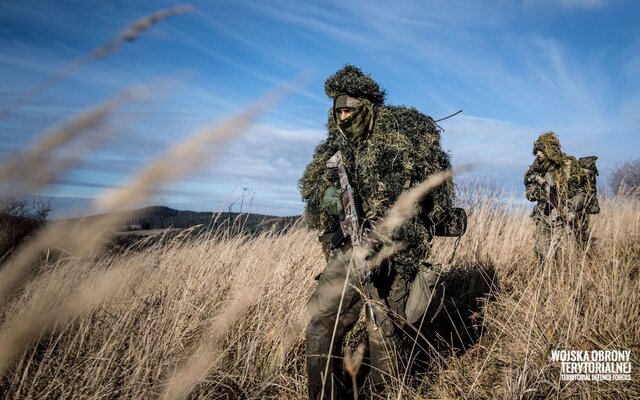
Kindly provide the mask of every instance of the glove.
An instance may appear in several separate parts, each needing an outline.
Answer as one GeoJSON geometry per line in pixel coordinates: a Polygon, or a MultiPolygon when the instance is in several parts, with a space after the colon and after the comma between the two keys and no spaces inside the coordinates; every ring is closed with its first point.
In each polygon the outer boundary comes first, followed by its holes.
{"type": "Polygon", "coordinates": [[[335,216],[339,216],[343,214],[342,205],[342,199],[341,195],[338,190],[335,186],[331,185],[324,192],[321,207],[323,211],[330,215],[335,216]]]}
{"type": "Polygon", "coordinates": [[[566,223],[571,224],[572,224],[575,222],[576,216],[574,212],[568,211],[565,216],[566,223]]]}
{"type": "Polygon", "coordinates": [[[548,185],[548,183],[544,178],[537,174],[533,176],[533,181],[534,181],[539,185],[543,187],[546,185],[548,185]]]}

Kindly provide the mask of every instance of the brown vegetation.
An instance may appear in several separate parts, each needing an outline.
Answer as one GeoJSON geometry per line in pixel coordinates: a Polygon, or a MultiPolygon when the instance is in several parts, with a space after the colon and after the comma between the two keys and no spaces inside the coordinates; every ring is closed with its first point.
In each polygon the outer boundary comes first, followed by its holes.
{"type": "Polygon", "coordinates": [[[629,195],[637,197],[640,197],[640,159],[636,159],[636,160],[620,163],[613,168],[610,179],[610,186],[613,192],[620,195],[629,195]]]}
{"type": "Polygon", "coordinates": [[[48,217],[52,209],[50,200],[43,200],[34,198],[30,200],[4,196],[0,198],[0,264],[22,244],[29,236],[34,234],[36,230],[46,223],[48,217]]]}
{"type": "MultiPolygon", "coordinates": [[[[97,205],[106,213],[80,229],[69,221],[48,225],[0,267],[0,396],[5,399],[22,398],[167,398],[306,398],[304,351],[305,303],[325,262],[315,234],[301,226],[283,232],[273,231],[250,237],[225,235],[223,231],[205,233],[197,240],[180,235],[139,251],[123,251],[118,254],[98,253],[104,232],[130,219],[112,211],[129,209],[145,199],[155,186],[175,180],[212,157],[207,146],[228,141],[274,102],[267,100],[180,143],[132,180],[131,185],[103,195],[97,205]],[[37,257],[52,246],[65,249],[54,259],[37,257]]],[[[460,197],[470,212],[468,230],[458,245],[452,238],[436,238],[432,259],[445,273],[445,280],[458,298],[468,297],[446,316],[465,315],[469,323],[445,336],[428,324],[420,346],[434,346],[418,376],[413,368],[399,367],[388,396],[392,398],[639,398],[638,359],[640,348],[640,201],[628,197],[607,199],[601,203],[602,213],[594,218],[591,251],[587,254],[575,250],[567,240],[554,265],[542,270],[536,266],[529,210],[500,193],[474,186],[460,197]],[[564,382],[559,379],[559,365],[549,360],[551,349],[631,349],[633,381],[607,382],[564,382]],[[478,293],[472,289],[483,280],[492,293],[479,299],[480,308],[469,313],[478,293]]],[[[71,160],[26,175],[19,174],[10,161],[0,168],[0,181],[34,187],[45,185],[77,160],[71,160]]],[[[62,146],[86,130],[83,116],[60,129],[58,135],[16,158],[37,167],[51,148],[62,146]]],[[[90,124],[99,123],[124,101],[119,98],[89,112],[90,124]]],[[[354,374],[366,369],[366,356],[359,350],[349,354],[349,370],[354,374]]],[[[157,20],[149,18],[120,39],[130,40],[157,20]]],[[[171,9],[178,14],[188,9],[171,9]]],[[[389,230],[397,222],[389,220],[389,230]]]]}
{"type": "MultiPolygon", "coordinates": [[[[188,398],[302,398],[306,396],[303,350],[304,308],[314,284],[313,277],[323,268],[324,260],[314,233],[301,228],[282,234],[273,231],[254,238],[205,235],[200,241],[174,242],[141,252],[97,259],[72,257],[42,266],[41,273],[27,284],[22,292],[3,308],[0,338],[2,382],[4,398],[180,398],[188,394],[188,398]]],[[[634,358],[634,382],[560,382],[559,366],[549,360],[550,349],[629,349],[636,358],[640,347],[640,285],[638,280],[640,225],[640,204],[625,198],[603,201],[603,214],[593,218],[595,245],[589,257],[566,247],[553,268],[537,269],[532,250],[532,227],[525,209],[499,203],[495,194],[481,194],[475,200],[468,231],[458,247],[453,264],[447,262],[453,251],[454,239],[436,239],[434,260],[440,260],[445,271],[452,268],[483,270],[492,263],[501,287],[485,305],[480,326],[468,327],[485,331],[479,342],[464,351],[451,351],[444,357],[435,358],[421,385],[399,374],[393,391],[403,398],[534,398],[559,397],[630,398],[638,394],[637,377],[638,360],[634,358]]]]}

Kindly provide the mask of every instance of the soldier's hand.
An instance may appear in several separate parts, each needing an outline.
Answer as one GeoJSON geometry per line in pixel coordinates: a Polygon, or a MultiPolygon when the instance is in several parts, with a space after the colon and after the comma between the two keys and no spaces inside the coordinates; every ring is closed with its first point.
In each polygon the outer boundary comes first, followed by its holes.
{"type": "Polygon", "coordinates": [[[533,179],[537,184],[543,186],[541,187],[548,186],[548,182],[542,177],[541,176],[536,174],[537,175],[534,175],[533,179]]]}
{"type": "Polygon", "coordinates": [[[566,222],[570,224],[574,222],[576,217],[574,212],[568,211],[565,215],[566,222]]]}
{"type": "Polygon", "coordinates": [[[321,207],[323,211],[330,215],[336,216],[340,216],[342,213],[342,199],[341,195],[338,190],[335,186],[331,185],[324,192],[321,207]]]}

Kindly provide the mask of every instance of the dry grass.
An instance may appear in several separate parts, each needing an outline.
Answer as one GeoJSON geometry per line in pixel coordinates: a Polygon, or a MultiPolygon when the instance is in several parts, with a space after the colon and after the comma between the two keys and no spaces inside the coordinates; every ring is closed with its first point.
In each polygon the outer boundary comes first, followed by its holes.
{"type": "Polygon", "coordinates": [[[489,398],[633,398],[640,394],[638,383],[638,353],[640,349],[640,283],[638,276],[640,261],[640,202],[629,198],[605,199],[602,213],[592,219],[593,251],[587,256],[574,248],[571,242],[564,243],[563,254],[555,265],[542,270],[536,267],[533,255],[532,224],[527,216],[529,210],[500,206],[495,193],[482,199],[471,218],[468,233],[462,241],[457,257],[471,264],[494,264],[501,289],[496,295],[496,299],[486,305],[484,312],[486,333],[477,345],[461,357],[448,360],[439,374],[433,378],[428,393],[435,397],[489,398]],[[550,363],[550,349],[630,349],[633,355],[633,382],[560,382],[558,363],[550,363]]]}
{"type": "MultiPolygon", "coordinates": [[[[121,218],[108,216],[81,227],[63,223],[48,226],[0,269],[0,397],[5,398],[75,398],[92,399],[117,398],[306,398],[304,351],[305,304],[325,263],[315,234],[302,227],[250,237],[211,232],[194,240],[186,234],[143,250],[106,255],[99,252],[104,232],[121,218]],[[67,251],[57,258],[40,257],[47,249],[64,246],[67,251]]],[[[394,376],[389,398],[639,398],[640,304],[640,201],[622,197],[603,200],[601,214],[593,219],[594,245],[589,257],[566,242],[555,265],[540,271],[535,262],[529,208],[518,207],[512,197],[479,186],[470,188],[460,197],[470,214],[468,231],[456,248],[455,239],[436,238],[432,259],[450,276],[471,276],[468,271],[488,280],[487,270],[494,270],[499,285],[466,329],[485,332],[476,343],[456,342],[456,349],[442,349],[442,339],[428,369],[420,377],[394,376]],[[551,348],[632,350],[634,382],[560,382],[558,365],[548,361],[551,348]]],[[[131,184],[101,197],[97,204],[102,212],[123,210],[145,200],[156,186],[176,180],[202,163],[208,145],[231,141],[235,132],[244,128],[274,102],[268,98],[225,122],[198,132],[162,156],[132,180],[131,184]]],[[[21,158],[23,164],[40,165],[52,152],[107,118],[125,99],[115,99],[62,127],[21,158]]],[[[145,17],[105,48],[114,51],[125,41],[132,40],[157,21],[192,9],[174,8],[145,17]]],[[[25,186],[45,185],[52,176],[39,174],[21,175],[11,160],[0,168],[0,185],[20,179],[25,186]]],[[[390,228],[411,214],[411,195],[387,221],[390,228]]],[[[350,371],[355,374],[367,361],[361,350],[348,356],[350,371]]],[[[58,174],[70,167],[72,162],[52,165],[58,174]]],[[[66,70],[51,77],[52,83],[66,76],[66,70]]],[[[88,56],[90,60],[108,55],[98,52],[88,56]]],[[[50,81],[27,96],[46,88],[50,81]]],[[[10,115],[13,105],[0,115],[10,115]]]]}
{"type": "MultiPolygon", "coordinates": [[[[300,227],[283,234],[274,232],[254,238],[210,234],[197,240],[178,240],[137,253],[91,259],[70,257],[47,265],[3,311],[0,343],[4,398],[220,398],[306,398],[303,349],[304,307],[314,285],[313,276],[323,269],[323,256],[314,234],[300,227]]],[[[640,222],[640,204],[630,199],[610,199],[603,202],[603,213],[592,221],[598,242],[591,258],[572,253],[544,272],[536,268],[532,250],[532,226],[524,209],[498,204],[494,196],[480,196],[473,208],[468,231],[458,248],[454,265],[479,269],[491,262],[497,273],[501,288],[484,308],[484,334],[479,342],[460,355],[441,358],[419,388],[403,386],[402,398],[571,398],[629,398],[638,394],[636,357],[634,367],[635,382],[559,382],[559,366],[548,361],[551,348],[600,349],[630,349],[637,358],[640,340],[640,289],[638,281],[640,222]]],[[[453,239],[437,239],[434,259],[447,260],[453,249],[453,239]]]]}
{"type": "Polygon", "coordinates": [[[295,250],[301,246],[307,249],[315,247],[315,238],[307,232],[298,230],[286,235],[266,234],[254,239],[209,237],[196,242],[184,243],[175,242],[140,253],[92,261],[73,259],[46,266],[46,271],[27,286],[24,293],[4,316],[1,340],[3,350],[11,348],[3,345],[25,332],[34,335],[31,325],[41,326],[40,319],[45,318],[49,324],[62,320],[54,331],[43,336],[14,363],[4,385],[8,398],[25,396],[57,398],[74,396],[139,398],[165,396],[171,399],[195,386],[196,393],[266,389],[280,379],[290,382],[283,387],[302,386],[300,364],[296,375],[278,378],[279,368],[286,364],[301,362],[291,355],[292,347],[300,347],[303,307],[293,307],[285,298],[302,305],[310,289],[291,282],[309,282],[320,266],[321,255],[295,250]],[[84,313],[83,304],[90,305],[78,285],[95,282],[95,286],[111,293],[111,298],[97,308],[84,313]],[[106,271],[114,271],[124,285],[116,285],[106,278],[106,271]],[[77,304],[73,318],[66,312],[68,304],[77,304]]]}

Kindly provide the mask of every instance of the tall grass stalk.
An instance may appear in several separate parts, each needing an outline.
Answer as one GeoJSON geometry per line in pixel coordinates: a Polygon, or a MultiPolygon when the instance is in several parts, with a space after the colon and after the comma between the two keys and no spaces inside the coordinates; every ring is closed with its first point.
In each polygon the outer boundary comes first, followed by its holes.
{"type": "MultiPolygon", "coordinates": [[[[3,344],[25,333],[30,339],[4,368],[2,384],[5,398],[96,398],[109,397],[134,398],[305,398],[304,344],[305,304],[315,285],[313,278],[325,265],[315,233],[299,228],[284,233],[270,232],[254,238],[211,233],[196,240],[179,239],[142,251],[105,256],[96,259],[66,258],[45,266],[42,273],[5,309],[0,337],[3,344]],[[108,271],[114,271],[112,284],[99,291],[88,289],[103,287],[108,271]],[[29,325],[51,328],[41,332],[21,327],[29,325]]],[[[394,393],[402,391],[402,398],[570,398],[575,397],[630,398],[638,394],[637,377],[639,342],[640,286],[638,279],[640,224],[640,205],[636,200],[616,198],[604,200],[602,214],[593,218],[594,252],[588,257],[568,247],[553,269],[538,270],[533,253],[532,226],[527,209],[482,196],[474,200],[468,231],[459,244],[453,265],[447,263],[454,246],[454,239],[435,239],[433,260],[441,260],[445,269],[461,267],[480,268],[490,263],[495,267],[500,288],[484,306],[483,337],[472,347],[437,360],[421,385],[407,385],[399,375],[394,393]],[[594,349],[630,349],[634,355],[634,382],[560,382],[559,366],[549,360],[550,351],[557,348],[594,349]]]]}

